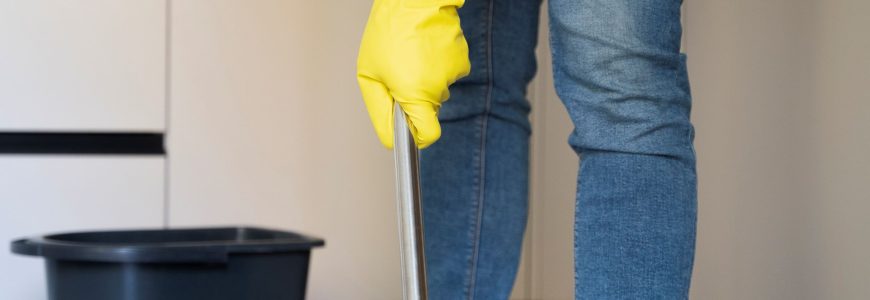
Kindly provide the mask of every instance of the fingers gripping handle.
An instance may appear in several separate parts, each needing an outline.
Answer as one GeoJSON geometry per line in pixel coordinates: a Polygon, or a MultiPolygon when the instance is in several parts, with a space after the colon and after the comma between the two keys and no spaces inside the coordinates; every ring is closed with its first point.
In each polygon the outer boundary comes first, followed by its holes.
{"type": "Polygon", "coordinates": [[[422,205],[419,178],[419,152],[409,129],[405,114],[397,102],[394,108],[394,152],[396,164],[397,200],[400,240],[400,245],[404,300],[428,300],[427,292],[423,237],[422,205]]]}

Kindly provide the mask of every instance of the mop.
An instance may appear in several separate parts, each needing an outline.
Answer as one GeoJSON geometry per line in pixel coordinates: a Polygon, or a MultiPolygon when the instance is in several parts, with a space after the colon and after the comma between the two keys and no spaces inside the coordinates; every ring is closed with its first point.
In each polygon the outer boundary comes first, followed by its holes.
{"type": "Polygon", "coordinates": [[[422,208],[419,178],[419,152],[409,129],[405,114],[397,103],[394,108],[394,153],[396,164],[397,203],[403,289],[403,300],[428,300],[427,292],[424,250],[422,208]]]}

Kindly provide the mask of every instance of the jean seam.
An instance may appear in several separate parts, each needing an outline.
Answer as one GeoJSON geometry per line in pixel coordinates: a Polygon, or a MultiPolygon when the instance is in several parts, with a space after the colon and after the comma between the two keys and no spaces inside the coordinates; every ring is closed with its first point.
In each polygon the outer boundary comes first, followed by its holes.
{"type": "Polygon", "coordinates": [[[687,118],[688,127],[685,134],[686,144],[689,151],[690,159],[696,162],[696,152],[694,146],[694,127],[691,121],[692,100],[689,80],[688,76],[687,59],[687,53],[682,52],[678,52],[677,57],[678,68],[677,69],[674,77],[679,88],[684,90],[688,99],[687,118]]]}
{"type": "Polygon", "coordinates": [[[580,207],[580,175],[578,171],[577,187],[575,191],[575,203],[573,229],[573,246],[574,268],[574,291],[575,295],[579,295],[579,276],[580,272],[579,267],[577,263],[578,252],[579,246],[579,228],[580,224],[578,219],[580,207]]]}
{"type": "Polygon", "coordinates": [[[468,286],[468,300],[474,299],[476,284],[476,280],[482,231],[484,201],[485,197],[486,157],[486,147],[488,119],[491,108],[493,85],[492,31],[494,14],[493,10],[494,6],[494,0],[488,0],[488,11],[486,17],[486,67],[487,81],[484,108],[480,123],[480,138],[478,174],[478,189],[477,213],[474,231],[474,236],[472,237],[473,245],[468,286]]]}

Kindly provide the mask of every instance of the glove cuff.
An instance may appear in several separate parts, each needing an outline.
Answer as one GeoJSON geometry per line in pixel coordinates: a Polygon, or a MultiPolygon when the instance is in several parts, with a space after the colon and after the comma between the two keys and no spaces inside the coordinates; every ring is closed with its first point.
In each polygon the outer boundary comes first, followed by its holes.
{"type": "Polygon", "coordinates": [[[465,1],[466,0],[399,0],[403,6],[408,7],[414,8],[427,7],[440,7],[449,6],[462,7],[465,1]]]}

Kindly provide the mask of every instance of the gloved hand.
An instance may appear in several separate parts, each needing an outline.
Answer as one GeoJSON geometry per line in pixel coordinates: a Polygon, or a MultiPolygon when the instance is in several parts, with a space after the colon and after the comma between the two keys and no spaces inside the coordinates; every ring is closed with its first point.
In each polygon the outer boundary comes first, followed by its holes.
{"type": "Polygon", "coordinates": [[[463,5],[464,0],[375,0],[372,8],[359,51],[357,76],[364,100],[378,137],[387,148],[393,148],[394,101],[398,102],[407,115],[410,128],[418,148],[425,148],[440,138],[441,130],[437,115],[441,103],[449,98],[448,86],[470,72],[467,43],[461,30],[457,9],[463,5]]]}

